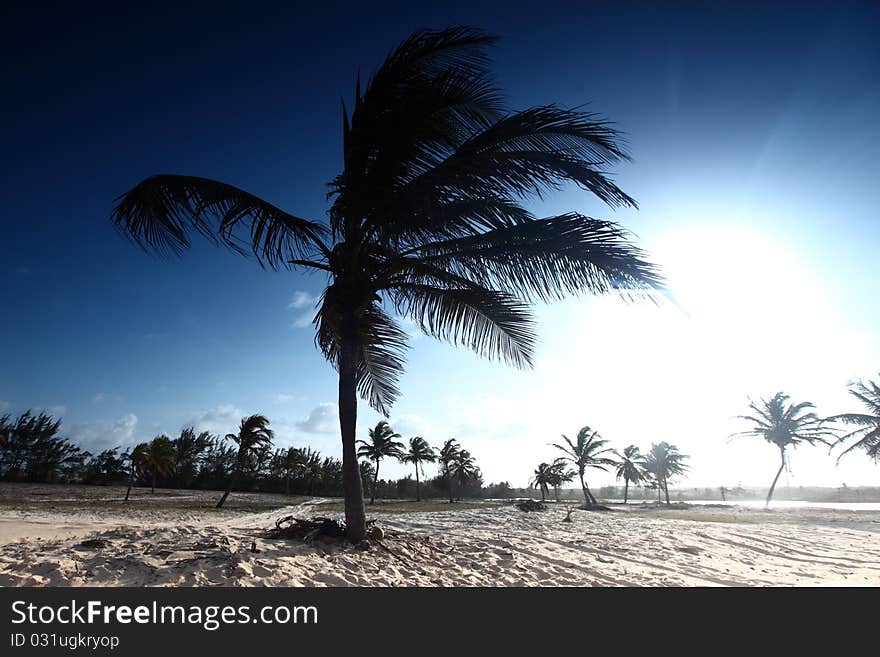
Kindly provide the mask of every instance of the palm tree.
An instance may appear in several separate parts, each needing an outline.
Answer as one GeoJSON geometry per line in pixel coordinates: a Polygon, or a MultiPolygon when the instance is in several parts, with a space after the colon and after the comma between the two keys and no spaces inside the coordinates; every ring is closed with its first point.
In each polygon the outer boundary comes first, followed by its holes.
{"type": "Polygon", "coordinates": [[[168,436],[161,435],[156,437],[147,444],[147,448],[143,455],[143,463],[151,471],[151,493],[154,494],[156,484],[157,476],[168,477],[172,475],[174,471],[175,458],[174,449],[171,441],[168,436]]]}
{"type": "Polygon", "coordinates": [[[226,490],[218,502],[215,508],[221,508],[241,474],[249,456],[264,447],[268,447],[274,437],[274,432],[268,428],[270,421],[263,415],[256,414],[242,418],[238,434],[227,434],[226,439],[234,442],[238,447],[236,462],[235,466],[228,481],[226,490]]]}
{"type": "Polygon", "coordinates": [[[187,427],[182,430],[178,438],[171,441],[175,452],[174,474],[176,487],[188,487],[195,476],[201,459],[211,443],[212,437],[210,433],[206,431],[196,434],[193,427],[187,427]]]}
{"type": "Polygon", "coordinates": [[[658,503],[661,503],[661,491],[665,492],[666,504],[670,504],[668,488],[668,480],[683,474],[689,467],[683,462],[690,457],[681,453],[676,446],[663,441],[652,445],[648,453],[637,465],[642,467],[647,474],[652,478],[656,484],[658,492],[658,503]]]}
{"type": "Polygon", "coordinates": [[[551,444],[564,453],[563,460],[572,464],[577,470],[587,506],[596,506],[598,502],[591,492],[585,480],[586,469],[590,467],[602,470],[607,470],[607,466],[613,466],[617,464],[609,455],[614,453],[612,449],[605,447],[609,442],[601,438],[600,434],[588,426],[584,426],[578,433],[574,444],[568,437],[562,435],[565,445],[551,444]]]}
{"type": "Polygon", "coordinates": [[[618,463],[616,474],[618,480],[622,478],[625,480],[625,488],[624,505],[628,500],[628,490],[630,483],[637,485],[641,483],[645,477],[645,473],[641,466],[642,457],[637,446],[631,445],[624,449],[623,454],[617,456],[621,459],[618,463]]]}
{"type": "Polygon", "coordinates": [[[658,273],[619,225],[572,212],[538,219],[522,206],[522,201],[573,183],[613,208],[637,206],[604,172],[628,157],[616,128],[595,114],[548,105],[517,111],[507,111],[489,73],[486,50],[496,39],[466,26],[414,33],[396,48],[363,87],[358,79],[351,116],[342,103],[343,169],[330,184],[329,224],[303,219],[237,187],[206,178],[164,174],[148,177],[118,199],[110,220],[142,247],[177,254],[190,247],[190,233],[196,232],[243,254],[250,251],[264,268],[310,269],[325,273],[328,280],[314,319],[317,344],[338,373],[347,534],[356,543],[367,535],[356,449],[357,395],[386,417],[397,396],[408,336],[393,315],[415,319],[424,332],[519,367],[531,367],[536,336],[528,304],[578,293],[623,292],[628,299],[660,286],[658,273]]]}
{"type": "Polygon", "coordinates": [[[779,449],[781,463],[767,495],[765,506],[769,507],[777,482],[786,464],[786,449],[804,443],[813,444],[817,443],[828,444],[824,437],[834,435],[824,427],[824,421],[809,409],[815,408],[812,403],[787,404],[789,396],[779,391],[769,400],[761,399],[759,404],[749,399],[749,407],[755,415],[737,416],[752,423],[752,428],[746,431],[736,433],[731,436],[760,436],[779,449]]]}
{"type": "Polygon", "coordinates": [[[460,451],[460,447],[454,438],[445,441],[443,446],[438,453],[438,461],[441,467],[441,474],[447,486],[449,494],[449,502],[453,503],[452,473],[453,465],[460,451]]]}
{"type": "MultiPolygon", "coordinates": [[[[361,461],[359,466],[360,476],[365,487],[368,482],[372,482],[375,476],[375,468],[370,461],[361,461]]],[[[364,494],[366,494],[366,490],[364,490],[364,494]]]]}
{"type": "Polygon", "coordinates": [[[402,436],[394,432],[386,421],[380,421],[374,428],[369,430],[370,443],[362,440],[356,441],[362,446],[358,449],[357,456],[367,458],[375,463],[375,472],[370,504],[374,504],[378,480],[380,461],[385,457],[395,458],[399,460],[403,459],[403,443],[393,440],[402,436]]]}
{"type": "Polygon", "coordinates": [[[541,462],[533,474],[533,478],[529,483],[540,488],[542,501],[546,501],[546,494],[549,486],[553,478],[552,466],[545,462],[541,462]]]}
{"type": "MultiPolygon", "coordinates": [[[[460,448],[451,464],[450,474],[453,480],[457,481],[459,488],[459,500],[461,489],[465,487],[467,483],[478,478],[480,474],[480,470],[475,464],[475,460],[469,451],[460,448]]],[[[451,489],[449,494],[452,496],[451,489]]]]}
{"type": "Polygon", "coordinates": [[[559,502],[559,489],[563,483],[571,482],[577,474],[575,471],[568,468],[566,459],[560,457],[555,459],[551,467],[551,479],[550,484],[554,489],[555,502],[559,502]]]}
{"type": "Polygon", "coordinates": [[[143,442],[135,446],[130,452],[126,452],[122,455],[123,461],[127,461],[129,466],[129,480],[126,494],[125,501],[129,501],[130,493],[137,473],[141,471],[146,467],[147,461],[147,454],[149,451],[149,443],[143,442]]]}
{"type": "Polygon", "coordinates": [[[838,421],[859,427],[857,429],[838,438],[835,445],[843,445],[847,440],[858,439],[840,454],[838,461],[846,454],[855,449],[862,449],[875,461],[880,460],[880,385],[873,381],[864,382],[860,381],[850,385],[849,392],[866,407],[867,413],[848,413],[829,417],[826,421],[838,421]]]}
{"type": "Polygon", "coordinates": [[[429,445],[425,439],[417,436],[410,439],[410,446],[409,451],[402,456],[400,460],[405,463],[410,463],[414,464],[416,477],[417,497],[417,501],[421,501],[420,494],[420,485],[419,470],[421,469],[424,476],[423,463],[432,463],[436,461],[437,457],[434,451],[429,445]]]}
{"type": "Polygon", "coordinates": [[[306,471],[307,466],[307,462],[302,450],[294,447],[289,447],[281,453],[281,469],[283,473],[285,481],[285,494],[290,494],[290,479],[293,474],[306,471]]]}

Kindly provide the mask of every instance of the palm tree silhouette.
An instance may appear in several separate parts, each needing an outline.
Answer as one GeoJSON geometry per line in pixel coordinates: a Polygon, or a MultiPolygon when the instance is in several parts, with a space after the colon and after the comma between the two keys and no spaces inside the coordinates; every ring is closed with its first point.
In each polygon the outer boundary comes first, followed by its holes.
{"type": "Polygon", "coordinates": [[[285,481],[285,494],[290,494],[290,479],[294,474],[305,472],[308,466],[307,462],[302,450],[294,447],[290,447],[282,452],[281,463],[281,467],[285,481]]]}
{"type": "Polygon", "coordinates": [[[572,464],[577,470],[587,506],[596,506],[598,502],[591,492],[585,478],[586,469],[590,467],[602,470],[607,470],[607,466],[613,466],[617,463],[609,455],[613,454],[613,449],[605,447],[609,442],[601,438],[600,434],[588,426],[584,426],[578,433],[574,444],[568,437],[562,435],[565,445],[551,444],[564,453],[563,460],[572,464]]]}
{"type": "Polygon", "coordinates": [[[568,462],[562,457],[555,459],[551,467],[551,479],[549,483],[554,489],[555,502],[559,502],[559,490],[562,484],[572,481],[577,474],[575,471],[568,468],[568,462]]]}
{"type": "Polygon", "coordinates": [[[236,462],[235,466],[228,480],[227,487],[224,493],[216,505],[218,509],[222,507],[235,484],[240,476],[249,456],[261,448],[270,446],[275,433],[267,427],[271,422],[263,415],[256,414],[242,418],[238,434],[227,434],[226,439],[234,442],[238,447],[236,462]]]}
{"type": "Polygon", "coordinates": [[[329,278],[314,319],[317,344],[338,372],[347,533],[353,542],[367,535],[356,449],[357,396],[367,399],[373,408],[386,416],[396,398],[408,339],[394,315],[413,318],[425,333],[520,367],[531,367],[536,336],[528,304],[576,294],[621,291],[629,298],[659,287],[660,276],[619,225],[573,212],[539,219],[521,206],[522,200],[573,183],[612,207],[637,205],[604,173],[610,166],[628,159],[618,130],[595,114],[549,105],[508,112],[488,70],[486,50],[496,39],[474,29],[460,26],[434,31],[417,31],[398,46],[363,87],[358,79],[351,116],[342,103],[343,170],[330,184],[329,225],[297,217],[233,185],[199,177],[163,174],[151,176],[117,199],[111,219],[122,232],[145,248],[177,254],[188,248],[193,230],[242,254],[249,251],[266,268],[303,268],[323,272],[329,278]]]}
{"type": "Polygon", "coordinates": [[[863,449],[869,457],[876,461],[880,459],[880,385],[873,381],[864,382],[860,381],[850,385],[849,392],[866,407],[867,413],[847,413],[829,417],[826,421],[839,421],[859,428],[838,438],[834,446],[842,446],[847,440],[858,439],[838,456],[838,461],[846,454],[855,449],[863,449]]]}
{"type": "Polygon", "coordinates": [[[126,452],[122,454],[123,461],[127,461],[129,466],[129,478],[127,490],[125,497],[125,502],[129,501],[130,494],[136,475],[146,467],[147,460],[146,456],[149,450],[149,443],[143,442],[136,445],[130,452],[126,452]]]}
{"type": "Polygon", "coordinates": [[[421,501],[420,494],[420,484],[419,471],[421,468],[424,475],[423,463],[432,463],[436,461],[437,457],[434,451],[429,445],[425,439],[417,436],[410,439],[410,446],[409,451],[402,455],[400,460],[405,463],[412,463],[415,468],[417,491],[417,501],[421,501]]]}
{"type": "Polygon", "coordinates": [[[647,474],[651,476],[656,483],[658,491],[658,504],[661,503],[661,491],[665,492],[666,504],[670,504],[668,485],[668,480],[687,472],[688,466],[683,462],[690,457],[681,453],[676,446],[664,441],[653,445],[639,464],[647,474]]]}
{"type": "Polygon", "coordinates": [[[530,482],[530,485],[538,486],[541,492],[542,502],[546,501],[546,494],[548,490],[548,486],[552,483],[554,475],[553,474],[553,466],[543,461],[536,469],[533,474],[533,478],[530,482]]]}
{"type": "Polygon", "coordinates": [[[751,422],[753,426],[749,430],[735,433],[730,437],[743,436],[760,436],[779,449],[781,463],[767,495],[765,506],[769,507],[777,482],[786,464],[786,449],[804,443],[813,444],[817,443],[828,444],[824,437],[834,435],[824,427],[824,421],[809,409],[815,408],[812,403],[787,404],[789,396],[779,391],[769,400],[761,399],[759,404],[749,399],[749,407],[755,415],[738,416],[738,418],[751,422]]]}
{"type": "Polygon", "coordinates": [[[399,460],[403,459],[403,444],[393,439],[402,437],[393,431],[386,421],[380,421],[374,428],[369,430],[370,443],[361,439],[357,441],[361,446],[357,452],[357,456],[367,458],[375,463],[375,471],[370,503],[374,505],[378,480],[380,461],[385,457],[395,458],[399,460]]]}
{"type": "MultiPolygon", "coordinates": [[[[457,481],[459,489],[459,493],[458,497],[460,500],[461,491],[469,482],[478,478],[480,473],[479,469],[475,464],[475,460],[468,450],[459,449],[456,454],[451,464],[450,471],[453,480],[457,481]]],[[[452,492],[450,488],[450,494],[452,497],[452,492]]]]}
{"type": "Polygon", "coordinates": [[[642,457],[637,446],[631,445],[625,448],[623,454],[617,456],[621,459],[618,463],[616,474],[618,480],[622,478],[625,480],[625,488],[624,505],[628,500],[628,490],[630,483],[637,485],[644,480],[645,474],[641,466],[642,457]]]}
{"type": "Polygon", "coordinates": [[[169,436],[161,435],[156,437],[146,445],[146,449],[142,455],[144,466],[151,472],[151,493],[154,494],[158,475],[164,478],[172,475],[174,471],[175,457],[174,449],[169,436]]]}
{"type": "Polygon", "coordinates": [[[453,503],[452,472],[454,463],[457,458],[460,451],[460,447],[454,438],[445,441],[443,446],[438,453],[438,461],[441,467],[441,474],[447,486],[449,495],[449,502],[453,503]]]}

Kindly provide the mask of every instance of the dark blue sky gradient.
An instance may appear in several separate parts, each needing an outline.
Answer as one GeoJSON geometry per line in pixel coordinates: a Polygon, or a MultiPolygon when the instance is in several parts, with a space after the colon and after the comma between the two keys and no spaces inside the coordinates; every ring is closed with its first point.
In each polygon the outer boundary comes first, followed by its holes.
{"type": "MultiPolygon", "coordinates": [[[[313,347],[311,330],[290,328],[296,313],[287,307],[295,290],[318,291],[322,278],[262,271],[252,262],[198,241],[183,260],[165,261],[143,253],[114,232],[108,220],[114,198],[151,173],[183,173],[216,178],[249,190],[301,216],[325,218],[325,186],[341,164],[340,98],[351,99],[358,69],[366,76],[413,29],[466,22],[504,37],[493,53],[498,80],[513,108],[551,102],[590,106],[626,131],[635,161],[620,168],[616,180],[641,203],[641,210],[612,213],[584,194],[566,193],[548,200],[547,211],[572,209],[620,220],[647,241],[679,226],[738,210],[739,221],[750,222],[748,208],[761,208],[761,227],[791,245],[838,297],[849,322],[865,330],[877,330],[878,165],[880,88],[880,4],[722,3],[712,9],[702,3],[478,3],[344,4],[323,2],[312,8],[252,3],[226,9],[210,4],[182,9],[145,4],[138,11],[116,2],[103,8],[3,9],[3,128],[0,305],[5,311],[0,331],[0,398],[12,409],[63,405],[72,424],[135,412],[141,439],[158,427],[174,432],[195,411],[226,403],[260,411],[275,392],[298,398],[290,417],[304,418],[312,407],[335,398],[335,379],[313,347]],[[113,396],[112,407],[93,403],[98,392],[113,396]]],[[[420,339],[412,353],[406,384],[428,385],[432,365],[469,368],[487,380],[524,376],[472,358],[420,339]]]]}

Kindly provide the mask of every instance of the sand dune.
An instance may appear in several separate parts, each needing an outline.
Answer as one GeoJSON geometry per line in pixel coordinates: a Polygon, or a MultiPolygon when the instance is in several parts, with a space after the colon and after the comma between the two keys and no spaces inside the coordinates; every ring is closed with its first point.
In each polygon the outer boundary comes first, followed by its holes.
{"type": "Polygon", "coordinates": [[[512,506],[379,516],[389,535],[382,546],[363,551],[349,545],[306,544],[262,537],[278,516],[293,514],[303,518],[315,515],[323,501],[314,499],[294,506],[259,513],[225,516],[187,512],[183,518],[133,522],[121,515],[67,512],[56,515],[26,511],[0,512],[0,586],[208,586],[655,586],[880,585],[880,514],[833,512],[745,512],[741,509],[664,511],[626,510],[599,513],[575,510],[570,524],[562,521],[566,513],[560,506],[544,513],[523,513],[512,506]],[[250,551],[255,540],[258,552],[250,551]]]}

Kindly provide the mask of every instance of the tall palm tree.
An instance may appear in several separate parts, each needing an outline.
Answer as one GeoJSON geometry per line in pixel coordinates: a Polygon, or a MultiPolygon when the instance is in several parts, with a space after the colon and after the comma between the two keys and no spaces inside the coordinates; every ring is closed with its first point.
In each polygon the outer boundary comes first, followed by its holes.
{"type": "Polygon", "coordinates": [[[689,467],[683,462],[690,457],[679,451],[677,447],[663,441],[656,444],[652,444],[651,448],[639,464],[644,470],[656,482],[658,493],[658,503],[661,502],[661,492],[665,492],[666,504],[670,504],[668,485],[669,480],[686,472],[689,467]]]}
{"type": "Polygon", "coordinates": [[[360,476],[364,486],[364,494],[366,494],[366,484],[373,481],[375,474],[375,468],[370,461],[361,461],[359,465],[360,476]]]}
{"type": "Polygon", "coordinates": [[[303,453],[299,448],[293,447],[289,447],[281,453],[281,468],[285,481],[285,494],[290,494],[290,480],[293,475],[297,473],[302,473],[306,471],[307,467],[306,459],[303,453]]]}
{"type": "Polygon", "coordinates": [[[553,482],[553,466],[543,461],[534,471],[532,480],[529,483],[540,488],[542,498],[542,502],[546,501],[546,494],[548,491],[548,486],[553,482]]]}
{"type": "Polygon", "coordinates": [[[164,174],[148,177],[119,198],[110,219],[122,232],[145,248],[178,254],[190,246],[190,233],[196,232],[243,254],[250,251],[262,267],[318,270],[328,277],[315,317],[316,343],[338,372],[347,534],[355,542],[367,535],[356,449],[357,395],[365,399],[386,417],[397,395],[408,339],[394,315],[412,318],[424,332],[519,367],[531,367],[536,334],[528,304],[575,294],[621,292],[627,299],[655,289],[661,283],[658,273],[619,225],[573,212],[537,219],[521,203],[572,182],[613,208],[637,206],[604,172],[628,157],[617,129],[595,114],[548,105],[517,111],[507,110],[488,70],[486,50],[496,39],[473,28],[456,27],[414,33],[394,50],[363,87],[358,79],[351,115],[342,105],[343,167],[330,186],[329,224],[303,219],[232,185],[200,177],[164,174]]]}
{"type": "Polygon", "coordinates": [[[469,451],[460,448],[451,464],[450,474],[453,480],[457,481],[459,491],[459,500],[461,491],[469,482],[479,477],[480,470],[475,464],[475,460],[469,451]]]}
{"type": "Polygon", "coordinates": [[[833,435],[824,425],[824,420],[820,419],[813,411],[807,410],[815,407],[812,403],[806,402],[795,404],[787,404],[789,396],[779,391],[769,400],[761,399],[759,403],[750,400],[749,407],[754,414],[737,417],[751,422],[753,426],[749,430],[735,433],[731,436],[760,436],[779,449],[781,462],[767,495],[765,506],[769,507],[777,482],[786,464],[786,449],[804,443],[813,444],[817,443],[828,444],[824,437],[833,435]]]}
{"type": "Polygon", "coordinates": [[[577,470],[587,506],[593,506],[599,504],[591,492],[585,478],[586,469],[590,467],[606,471],[607,467],[617,465],[611,457],[614,453],[612,449],[607,447],[608,441],[601,438],[599,432],[592,429],[588,426],[585,426],[578,432],[576,442],[572,442],[569,438],[562,434],[565,445],[551,444],[564,453],[562,459],[572,464],[577,470]]]}
{"type": "Polygon", "coordinates": [[[384,458],[395,458],[401,461],[404,455],[402,443],[394,440],[402,436],[392,430],[386,421],[379,421],[375,427],[368,432],[370,441],[360,440],[356,442],[361,445],[357,453],[358,457],[363,457],[375,462],[375,472],[370,504],[374,504],[378,480],[380,461],[384,458]]]}
{"type": "Polygon", "coordinates": [[[835,445],[841,446],[851,439],[856,439],[854,443],[839,454],[838,461],[846,454],[855,449],[863,449],[869,457],[876,461],[880,459],[880,385],[876,382],[872,381],[864,382],[860,381],[850,385],[849,389],[850,393],[865,406],[867,413],[846,413],[827,418],[828,421],[839,421],[859,428],[838,438],[835,445]]]}
{"type": "Polygon", "coordinates": [[[149,444],[145,442],[137,444],[130,452],[126,452],[122,455],[123,461],[128,461],[129,471],[129,478],[127,490],[125,497],[125,502],[129,501],[130,494],[136,475],[146,467],[147,460],[146,456],[149,450],[149,444]]]}
{"type": "Polygon", "coordinates": [[[401,456],[401,461],[405,463],[412,463],[415,468],[417,491],[417,501],[421,501],[420,494],[420,485],[419,470],[422,469],[422,475],[424,475],[423,464],[436,462],[437,457],[434,451],[424,438],[416,436],[410,439],[409,444],[410,444],[409,451],[401,456]]]}
{"type": "Polygon", "coordinates": [[[154,494],[158,475],[164,478],[172,475],[174,471],[175,459],[174,449],[169,436],[161,435],[156,437],[147,444],[147,448],[143,455],[143,462],[145,466],[151,473],[151,493],[154,494]]]}
{"type": "Polygon", "coordinates": [[[616,476],[618,480],[622,478],[625,480],[625,488],[624,505],[628,500],[628,490],[630,483],[637,485],[641,483],[644,479],[645,475],[641,465],[642,457],[637,446],[631,445],[625,448],[622,455],[618,454],[620,460],[617,467],[616,476]]]}
{"type": "Polygon", "coordinates": [[[241,474],[249,456],[264,447],[268,447],[274,437],[274,432],[268,428],[270,421],[263,415],[256,414],[242,418],[238,434],[227,434],[226,439],[234,442],[238,447],[235,468],[228,479],[227,488],[218,502],[215,508],[221,508],[241,474]]]}
{"type": "Polygon", "coordinates": [[[445,441],[443,447],[439,450],[437,459],[440,464],[441,474],[446,484],[449,495],[449,502],[453,503],[452,472],[454,463],[461,449],[456,440],[453,438],[445,441]]]}

